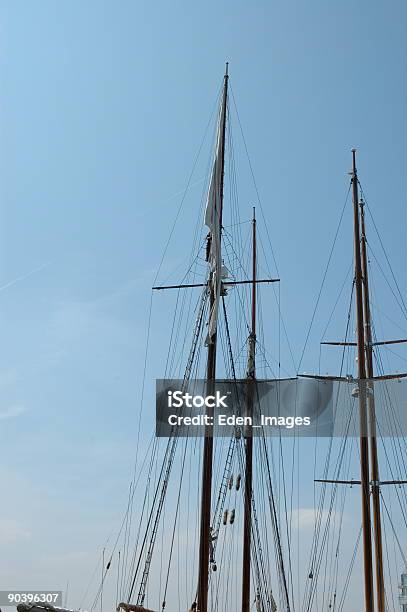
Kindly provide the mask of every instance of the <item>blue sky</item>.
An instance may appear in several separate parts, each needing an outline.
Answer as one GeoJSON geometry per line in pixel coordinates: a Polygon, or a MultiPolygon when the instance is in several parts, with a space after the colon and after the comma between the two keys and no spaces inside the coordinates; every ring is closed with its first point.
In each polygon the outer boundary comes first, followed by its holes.
{"type": "MultiPolygon", "coordinates": [[[[0,365],[2,456],[0,479],[5,494],[0,512],[1,583],[11,588],[32,588],[42,580],[53,588],[71,578],[74,603],[78,601],[106,538],[120,520],[132,466],[150,289],[186,181],[219,89],[226,59],[230,61],[231,80],[279,266],[284,314],[296,360],[300,356],[339,215],[347,192],[351,146],[357,146],[360,177],[402,290],[407,287],[405,264],[406,142],[407,5],[402,1],[282,2],[119,2],[96,1],[42,2],[3,1],[0,6],[0,176],[0,365]]],[[[304,358],[303,369],[317,369],[319,338],[351,258],[350,208],[336,250],[331,279],[304,358]]],[[[165,325],[166,306],[155,303],[150,380],[160,375],[162,352],[159,341],[165,325]]],[[[206,159],[187,200],[194,208],[183,210],[181,228],[195,221],[206,159]]],[[[183,262],[184,245],[178,241],[164,267],[168,273],[183,262]]],[[[388,314],[402,324],[401,316],[389,298],[388,314]]],[[[245,193],[249,173],[240,178],[245,193]]],[[[401,333],[389,326],[388,335],[401,333]]],[[[339,321],[333,332],[343,331],[339,321]]]]}

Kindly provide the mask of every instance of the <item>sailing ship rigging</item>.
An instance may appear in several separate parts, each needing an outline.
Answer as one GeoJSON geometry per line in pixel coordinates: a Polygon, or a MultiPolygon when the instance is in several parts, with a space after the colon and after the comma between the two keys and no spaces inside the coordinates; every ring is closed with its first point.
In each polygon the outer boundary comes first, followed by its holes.
{"type": "MultiPolygon", "coordinates": [[[[374,376],[374,347],[405,342],[406,340],[389,340],[374,342],[370,302],[369,277],[365,215],[365,202],[359,198],[359,182],[356,164],[356,149],[352,149],[351,187],[352,191],[354,243],[354,279],[356,323],[356,342],[343,341],[325,342],[321,344],[348,347],[355,347],[357,351],[357,376],[352,393],[358,401],[360,447],[360,480],[316,479],[316,482],[338,485],[359,485],[361,493],[362,515],[363,564],[364,586],[364,608],[366,612],[384,612],[389,609],[386,599],[384,575],[384,561],[382,527],[381,496],[381,487],[388,484],[401,486],[407,484],[407,480],[380,481],[376,405],[375,395],[379,395],[376,381],[399,380],[407,375],[398,373],[374,376]],[[375,571],[374,580],[373,567],[375,571]]],[[[349,376],[341,377],[317,376],[318,380],[334,380],[349,383],[349,376]]],[[[310,589],[308,604],[312,602],[312,589],[310,589]]]]}
{"type": "MultiPolygon", "coordinates": [[[[403,487],[405,437],[393,451],[402,468],[384,482],[379,467],[377,416],[379,390],[407,375],[373,371],[378,349],[393,344],[395,340],[376,341],[372,315],[364,201],[359,198],[359,183],[354,150],[351,183],[354,229],[354,275],[350,304],[355,299],[356,341],[348,339],[351,316],[350,308],[344,341],[325,342],[357,353],[357,376],[306,375],[321,385],[328,381],[349,388],[350,416],[359,415],[359,449],[352,446],[352,436],[326,440],[323,475],[314,471],[315,486],[321,487],[314,500],[312,538],[308,565],[293,534],[295,481],[299,478],[299,438],[295,437],[285,445],[280,437],[255,436],[244,427],[236,427],[230,440],[213,437],[213,425],[208,425],[204,439],[180,438],[176,432],[163,441],[152,436],[130,491],[128,505],[119,534],[125,537],[119,555],[116,605],[123,612],[208,611],[235,610],[264,612],[329,609],[336,612],[344,609],[360,540],[363,546],[364,612],[384,612],[391,609],[386,591],[385,558],[388,554],[384,523],[391,528],[398,554],[405,561],[402,545],[398,542],[391,513],[383,500],[382,489],[386,484],[403,487]],[[347,485],[361,491],[362,523],[348,570],[340,585],[340,559],[347,485]],[[355,460],[360,462],[360,481],[347,477],[355,460]],[[135,498],[139,503],[140,517],[132,522],[135,498]],[[294,575],[294,558],[297,564],[297,584],[294,575]],[[306,577],[301,594],[300,577],[306,577]],[[338,447],[338,457],[334,460],[335,442],[338,447]]],[[[219,100],[214,151],[204,205],[205,235],[201,241],[194,237],[194,252],[185,277],[172,284],[154,284],[154,295],[176,294],[176,312],[170,326],[170,342],[163,379],[181,379],[183,389],[190,389],[200,377],[205,379],[206,392],[210,395],[218,378],[246,381],[249,391],[244,413],[251,415],[259,380],[281,380],[281,356],[271,367],[262,316],[260,287],[269,285],[276,299],[278,319],[282,313],[275,289],[279,282],[266,262],[267,276],[259,277],[259,245],[264,256],[255,207],[245,241],[239,214],[231,132],[229,72],[227,64],[219,100]],[[232,157],[227,165],[226,152],[232,157]]],[[[301,379],[293,377],[293,406],[297,408],[301,379]]],[[[92,612],[99,601],[107,569],[92,607],[92,612]]],[[[406,491],[401,488],[396,500],[407,503],[406,491]]],[[[407,528],[407,515],[401,507],[402,519],[407,528]]],[[[297,483],[298,517],[301,509],[297,483]]]]}
{"type": "MultiPolygon", "coordinates": [[[[214,609],[217,605],[210,593],[210,584],[219,568],[215,560],[221,526],[231,526],[235,523],[236,509],[228,510],[225,506],[227,494],[233,489],[243,491],[242,578],[241,610],[248,612],[255,601],[257,610],[275,610],[276,606],[272,590],[265,573],[263,554],[253,491],[253,438],[239,430],[227,444],[226,458],[217,500],[214,508],[213,497],[214,440],[211,430],[204,436],[202,456],[198,568],[196,593],[189,609],[204,612],[214,609]],[[236,476],[232,472],[232,465],[237,453],[240,470],[236,476]],[[252,592],[253,564],[256,576],[256,593],[252,592]],[[253,560],[253,549],[256,553],[253,560]]],[[[205,344],[207,351],[206,380],[207,394],[211,394],[216,379],[219,337],[218,323],[222,313],[225,321],[225,338],[231,374],[237,380],[237,375],[232,349],[226,302],[228,289],[241,285],[251,287],[251,321],[249,327],[246,375],[248,380],[255,384],[257,284],[278,282],[275,278],[258,279],[257,273],[256,220],[254,210],[252,222],[252,278],[229,279],[222,253],[225,169],[225,151],[228,117],[228,96],[229,78],[227,65],[223,82],[214,158],[206,205],[205,222],[209,232],[206,238],[205,257],[209,265],[209,278],[203,283],[158,286],[153,289],[161,290],[173,288],[180,290],[203,287],[195,326],[192,345],[183,379],[185,387],[190,381],[198,346],[202,336],[205,314],[208,322],[205,344]]],[[[135,604],[119,604],[123,609],[136,610],[145,610],[147,587],[160,518],[163,508],[176,451],[179,441],[176,434],[168,442],[163,464],[161,486],[157,487],[142,547],[146,551],[144,559],[140,553],[129,592],[129,600],[134,596],[137,576],[141,572],[141,580],[135,604]]],[[[279,570],[284,586],[282,591],[285,602],[283,609],[290,610],[290,597],[288,592],[277,513],[270,486],[274,533],[278,544],[279,570]]],[[[166,607],[165,599],[160,606],[163,611],[166,607]]],[[[264,443],[263,452],[267,455],[267,448],[264,443]]],[[[206,414],[213,416],[209,408],[206,414]]],[[[208,431],[213,426],[207,425],[208,431]]]]}

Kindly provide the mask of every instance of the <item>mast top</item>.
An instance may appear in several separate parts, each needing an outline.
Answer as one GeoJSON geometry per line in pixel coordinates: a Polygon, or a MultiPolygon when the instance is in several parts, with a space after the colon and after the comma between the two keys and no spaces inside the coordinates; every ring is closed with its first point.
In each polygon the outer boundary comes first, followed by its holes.
{"type": "Polygon", "coordinates": [[[225,78],[228,78],[229,75],[228,74],[229,62],[226,62],[225,74],[225,78]]]}
{"type": "Polygon", "coordinates": [[[352,154],[353,165],[352,170],[353,175],[356,176],[357,172],[356,167],[356,148],[352,148],[351,150],[352,154]]]}

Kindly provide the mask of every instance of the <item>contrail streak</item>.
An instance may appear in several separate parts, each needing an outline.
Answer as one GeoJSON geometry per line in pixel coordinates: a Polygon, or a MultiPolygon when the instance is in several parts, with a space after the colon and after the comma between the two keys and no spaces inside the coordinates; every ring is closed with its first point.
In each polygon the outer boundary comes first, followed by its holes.
{"type": "Polygon", "coordinates": [[[52,262],[47,262],[25,274],[18,277],[1,286],[0,287],[0,292],[18,283],[19,282],[24,280],[41,271],[45,268],[49,266],[52,262]]]}
{"type": "Polygon", "coordinates": [[[189,185],[189,187],[185,188],[161,201],[164,203],[173,199],[181,195],[183,195],[193,188],[195,186],[203,182],[206,178],[207,177],[202,177],[189,185]]]}

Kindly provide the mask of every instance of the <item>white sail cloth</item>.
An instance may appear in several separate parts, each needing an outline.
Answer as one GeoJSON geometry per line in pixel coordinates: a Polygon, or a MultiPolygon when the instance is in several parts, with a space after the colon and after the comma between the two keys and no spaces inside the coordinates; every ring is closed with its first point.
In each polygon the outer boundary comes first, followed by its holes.
{"type": "MultiPolygon", "coordinates": [[[[205,344],[207,346],[213,343],[217,329],[218,309],[221,292],[222,276],[221,247],[221,226],[222,204],[222,195],[224,140],[226,113],[226,106],[223,99],[218,123],[217,136],[215,155],[205,211],[205,225],[210,229],[210,248],[208,260],[210,265],[211,273],[210,281],[214,299],[210,314],[208,326],[208,332],[205,344]]],[[[226,96],[226,88],[223,95],[226,96]]]]}

